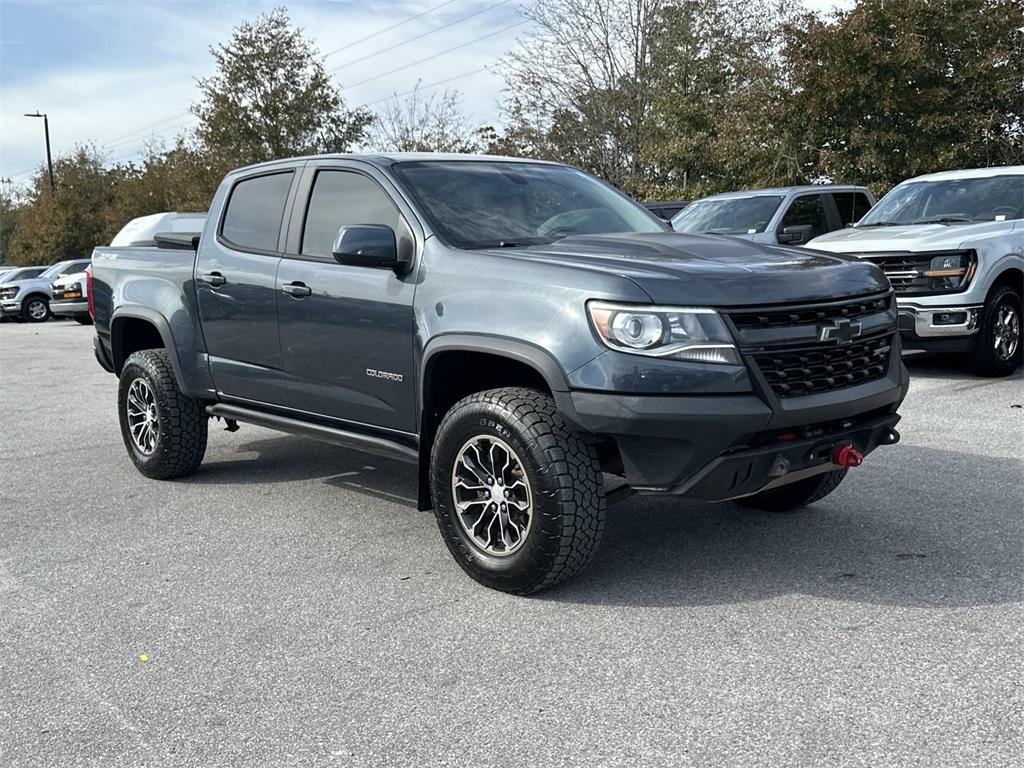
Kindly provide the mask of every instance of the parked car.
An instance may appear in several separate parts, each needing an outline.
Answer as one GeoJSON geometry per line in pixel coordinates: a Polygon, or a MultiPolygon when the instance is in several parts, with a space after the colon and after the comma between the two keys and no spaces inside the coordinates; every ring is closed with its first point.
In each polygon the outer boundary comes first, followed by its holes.
{"type": "MultiPolygon", "coordinates": [[[[28,270],[37,269],[34,268],[3,267],[5,268],[0,269],[0,287],[7,280],[9,276],[13,277],[17,273],[24,270],[28,270]]],[[[7,322],[8,318],[1,313],[0,314],[0,323],[7,322]]],[[[40,273],[45,267],[39,267],[36,274],[40,273]]],[[[32,274],[29,270],[25,275],[32,274]]]]}
{"type": "Polygon", "coordinates": [[[61,276],[83,271],[90,261],[86,260],[68,260],[59,262],[30,277],[19,274],[6,278],[4,284],[0,286],[0,311],[4,316],[18,318],[28,322],[43,322],[49,319],[51,315],[49,306],[53,280],[61,276]]]}
{"type": "Polygon", "coordinates": [[[689,201],[678,200],[674,201],[650,201],[641,203],[650,211],[663,220],[669,221],[689,204],[689,201]]]}
{"type": "Polygon", "coordinates": [[[433,509],[443,538],[462,569],[488,587],[525,595],[551,586],[578,571],[592,557],[603,530],[607,495],[602,471],[621,477],[624,489],[713,500],[735,499],[751,508],[782,511],[819,501],[872,449],[897,442],[898,409],[907,389],[890,286],[879,269],[861,260],[734,239],[673,233],[648,210],[584,172],[555,163],[462,155],[398,154],[370,156],[332,155],[270,162],[229,172],[217,192],[196,250],[156,237],[165,247],[99,247],[93,253],[92,282],[99,364],[120,377],[118,414],[127,454],[143,476],[164,479],[192,474],[204,458],[209,417],[253,423],[412,462],[419,470],[419,507],[433,509]]]}
{"type": "Polygon", "coordinates": [[[69,317],[81,324],[88,325],[93,323],[89,312],[87,288],[87,276],[84,270],[64,275],[56,279],[51,286],[50,312],[54,317],[69,317]]]}
{"type": "Polygon", "coordinates": [[[913,178],[893,188],[857,226],[814,239],[809,245],[818,250],[861,256],[883,269],[896,291],[902,336],[906,348],[966,354],[972,370],[983,376],[1005,376],[1015,371],[1022,361],[1022,297],[1024,293],[1024,166],[944,172],[913,178]]]}
{"type": "Polygon", "coordinates": [[[691,203],[672,219],[672,227],[678,232],[729,235],[764,243],[801,245],[818,236],[844,227],[860,219],[875,203],[875,196],[864,186],[816,185],[733,192],[711,196],[691,203]]]}

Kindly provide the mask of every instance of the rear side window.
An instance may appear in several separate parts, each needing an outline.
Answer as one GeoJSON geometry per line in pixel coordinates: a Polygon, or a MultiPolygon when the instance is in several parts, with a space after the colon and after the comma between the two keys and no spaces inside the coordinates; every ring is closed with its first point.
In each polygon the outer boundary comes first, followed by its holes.
{"type": "Polygon", "coordinates": [[[320,171],[316,177],[308,207],[302,240],[301,253],[305,255],[331,256],[334,242],[340,227],[365,224],[390,226],[399,235],[402,218],[399,210],[388,194],[373,180],[361,174],[347,171],[320,171]]]}
{"type": "Polygon", "coordinates": [[[831,194],[838,210],[842,226],[859,221],[871,208],[871,204],[867,195],[861,192],[840,192],[831,194]]]}
{"type": "Polygon", "coordinates": [[[85,261],[80,262],[75,262],[67,266],[61,273],[62,276],[65,275],[75,274],[84,271],[89,262],[85,261]]]}
{"type": "Polygon", "coordinates": [[[780,231],[783,231],[786,227],[802,225],[811,225],[811,231],[807,239],[812,238],[830,231],[825,206],[821,195],[803,195],[792,202],[782,221],[780,231]]]}
{"type": "Polygon", "coordinates": [[[277,251],[283,215],[292,178],[292,171],[242,179],[232,189],[222,221],[221,236],[233,245],[248,249],[271,251],[277,251]]]}

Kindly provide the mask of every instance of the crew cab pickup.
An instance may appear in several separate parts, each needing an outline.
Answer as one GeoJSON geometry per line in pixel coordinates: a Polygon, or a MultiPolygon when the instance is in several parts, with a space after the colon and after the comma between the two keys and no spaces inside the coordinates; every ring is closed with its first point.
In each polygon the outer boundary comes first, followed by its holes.
{"type": "Polygon", "coordinates": [[[655,216],[608,185],[578,170],[556,163],[464,155],[398,154],[369,156],[331,155],[276,161],[230,172],[215,195],[201,236],[153,237],[156,246],[96,248],[91,269],[98,361],[120,377],[118,405],[122,435],[130,459],[146,477],[166,479],[191,474],[203,460],[210,417],[257,424],[411,462],[419,468],[419,508],[433,509],[443,539],[464,571],[486,586],[522,595],[547,588],[578,572],[592,556],[602,535],[607,501],[630,491],[737,502],[759,510],[784,511],[820,500],[872,449],[897,442],[897,410],[907,390],[891,287],[879,268],[859,259],[724,237],[676,234],[655,216]]]}
{"type": "Polygon", "coordinates": [[[1024,165],[943,172],[910,179],[896,186],[855,226],[826,234],[811,241],[808,247],[824,251],[854,255],[870,261],[884,270],[896,292],[904,347],[942,353],[963,353],[974,372],[986,376],[1008,376],[1021,365],[1024,283],[1024,165]]]}

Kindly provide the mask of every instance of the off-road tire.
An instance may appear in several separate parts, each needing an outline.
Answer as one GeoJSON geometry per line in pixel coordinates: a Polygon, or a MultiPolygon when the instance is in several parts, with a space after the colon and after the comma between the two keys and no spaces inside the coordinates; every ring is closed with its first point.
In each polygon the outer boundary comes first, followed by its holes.
{"type": "Polygon", "coordinates": [[[1018,328],[1024,324],[1024,313],[1022,313],[1022,302],[1020,293],[1010,286],[1002,285],[991,291],[981,311],[975,349],[969,355],[969,364],[975,374],[985,377],[1004,377],[1012,374],[1021,363],[1024,352],[1024,342],[1018,340],[1016,352],[1008,359],[1004,359],[997,354],[994,345],[994,329],[1001,308],[1008,304],[1016,312],[1018,328]]]}
{"type": "Polygon", "coordinates": [[[848,470],[844,468],[795,482],[735,500],[737,504],[747,508],[776,513],[790,512],[814,503],[826,497],[836,489],[845,477],[848,470]]]}
{"type": "Polygon", "coordinates": [[[45,322],[51,318],[49,303],[45,296],[28,296],[22,303],[21,318],[24,322],[34,323],[45,322]],[[31,306],[41,303],[45,308],[45,313],[37,317],[33,317],[30,311],[31,306]]]}
{"type": "Polygon", "coordinates": [[[595,448],[561,418],[552,399],[546,394],[527,388],[503,388],[476,393],[457,402],[445,415],[439,427],[431,454],[431,486],[435,515],[442,537],[457,562],[470,577],[487,587],[518,595],[533,594],[565,581],[583,569],[597,550],[604,527],[606,508],[601,470],[595,448]],[[503,441],[517,453],[533,493],[532,523],[519,550],[501,557],[489,554],[472,542],[459,521],[454,504],[452,488],[453,467],[461,447],[476,436],[493,436],[503,441]]]}
{"type": "Polygon", "coordinates": [[[128,454],[139,471],[145,476],[154,479],[165,480],[190,475],[200,466],[205,453],[208,435],[208,418],[201,402],[185,395],[178,388],[167,352],[161,348],[132,353],[123,367],[120,377],[118,403],[119,418],[122,435],[128,454]],[[135,445],[128,426],[127,397],[131,383],[141,377],[154,394],[158,419],[156,446],[150,455],[143,454],[135,445]]]}

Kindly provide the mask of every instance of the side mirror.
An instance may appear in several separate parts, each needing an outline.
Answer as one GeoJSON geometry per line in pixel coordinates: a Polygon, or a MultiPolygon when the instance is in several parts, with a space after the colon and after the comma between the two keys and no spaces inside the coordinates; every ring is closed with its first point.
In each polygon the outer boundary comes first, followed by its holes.
{"type": "Polygon", "coordinates": [[[340,227],[333,246],[333,256],[340,264],[401,271],[408,264],[407,259],[400,258],[395,232],[391,227],[380,225],[354,225],[340,227]]]}
{"type": "Polygon", "coordinates": [[[809,241],[814,228],[809,224],[795,225],[786,227],[777,236],[777,242],[780,244],[788,244],[797,245],[805,243],[809,241]]]}

